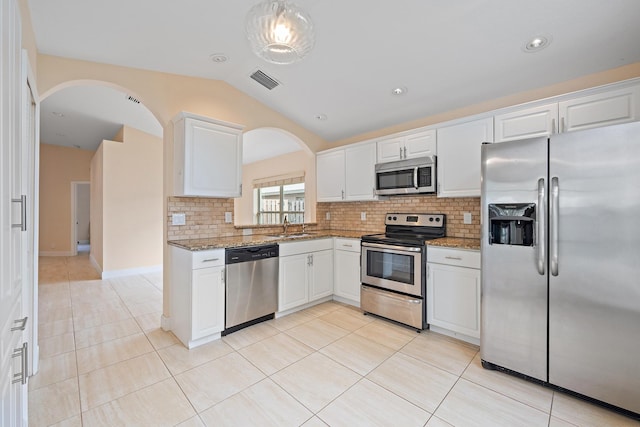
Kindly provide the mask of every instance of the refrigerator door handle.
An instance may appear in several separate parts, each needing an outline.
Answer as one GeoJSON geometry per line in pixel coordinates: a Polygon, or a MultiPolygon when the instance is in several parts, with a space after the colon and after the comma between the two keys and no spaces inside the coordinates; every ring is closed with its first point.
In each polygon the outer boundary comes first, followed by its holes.
{"type": "Polygon", "coordinates": [[[550,217],[550,269],[553,276],[558,276],[558,254],[559,212],[559,208],[558,204],[559,196],[559,188],[558,177],[553,177],[551,181],[550,217]]]}
{"type": "Polygon", "coordinates": [[[545,222],[546,209],[545,204],[545,181],[543,177],[538,180],[538,203],[537,226],[537,270],[540,275],[545,275],[545,247],[546,243],[545,230],[546,225],[545,222]]]}

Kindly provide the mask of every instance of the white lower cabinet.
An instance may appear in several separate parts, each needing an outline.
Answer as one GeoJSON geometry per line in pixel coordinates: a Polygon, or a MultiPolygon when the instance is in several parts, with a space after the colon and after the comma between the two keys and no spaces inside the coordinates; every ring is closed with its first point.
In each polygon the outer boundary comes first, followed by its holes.
{"type": "Polygon", "coordinates": [[[478,344],[480,335],[480,251],[435,247],[429,246],[427,250],[427,316],[428,322],[434,331],[440,332],[439,328],[443,328],[443,332],[458,338],[478,344]]]}
{"type": "Polygon", "coordinates": [[[279,298],[278,311],[282,312],[298,307],[325,297],[330,297],[333,293],[333,239],[308,240],[297,242],[286,242],[279,245],[280,256],[279,261],[279,298]]]}
{"type": "Polygon", "coordinates": [[[170,246],[171,256],[171,330],[186,347],[191,348],[204,344],[219,338],[224,329],[225,317],[225,253],[224,249],[200,251],[192,251],[170,246]]]}
{"type": "Polygon", "coordinates": [[[360,261],[360,239],[335,238],[334,247],[334,294],[340,301],[349,303],[359,307],[360,303],[360,290],[361,286],[360,273],[361,268],[360,261]]]}

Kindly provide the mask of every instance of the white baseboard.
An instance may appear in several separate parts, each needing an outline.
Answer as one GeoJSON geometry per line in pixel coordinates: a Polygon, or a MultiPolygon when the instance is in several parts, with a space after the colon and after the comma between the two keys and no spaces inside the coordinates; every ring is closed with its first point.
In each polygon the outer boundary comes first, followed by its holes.
{"type": "Polygon", "coordinates": [[[76,255],[71,251],[40,251],[38,256],[49,256],[53,257],[62,256],[66,257],[76,255]]]}
{"type": "Polygon", "coordinates": [[[133,268],[127,269],[106,271],[102,271],[101,274],[102,279],[107,279],[126,276],[135,275],[147,274],[152,273],[158,273],[163,271],[163,264],[153,266],[133,268]]]}
{"type": "Polygon", "coordinates": [[[454,338],[463,341],[476,345],[480,345],[480,339],[456,332],[439,327],[431,325],[429,325],[429,329],[434,332],[454,338]]]}
{"type": "Polygon", "coordinates": [[[171,318],[169,317],[167,317],[163,314],[161,317],[161,327],[163,331],[171,331],[171,318]]]}
{"type": "Polygon", "coordinates": [[[339,296],[334,294],[333,296],[333,300],[342,303],[347,304],[353,306],[357,308],[360,308],[360,302],[355,300],[339,296]]]}

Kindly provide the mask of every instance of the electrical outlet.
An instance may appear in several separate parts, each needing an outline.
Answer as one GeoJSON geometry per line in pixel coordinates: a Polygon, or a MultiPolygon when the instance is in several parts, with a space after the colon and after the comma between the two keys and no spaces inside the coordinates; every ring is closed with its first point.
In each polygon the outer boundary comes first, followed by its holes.
{"type": "Polygon", "coordinates": [[[233,219],[232,218],[232,212],[225,212],[225,223],[232,223],[233,219]]]}
{"type": "Polygon", "coordinates": [[[172,215],[172,225],[185,225],[186,223],[186,214],[184,213],[175,213],[173,214],[172,215]]]}
{"type": "Polygon", "coordinates": [[[472,214],[469,212],[464,212],[463,215],[463,223],[466,224],[471,224],[472,222],[472,214]]]}
{"type": "Polygon", "coordinates": [[[366,221],[367,216],[366,213],[367,212],[361,212],[361,219],[362,221],[366,221]]]}
{"type": "Polygon", "coordinates": [[[330,220],[331,219],[331,215],[330,212],[326,212],[325,218],[326,220],[330,220]]]}

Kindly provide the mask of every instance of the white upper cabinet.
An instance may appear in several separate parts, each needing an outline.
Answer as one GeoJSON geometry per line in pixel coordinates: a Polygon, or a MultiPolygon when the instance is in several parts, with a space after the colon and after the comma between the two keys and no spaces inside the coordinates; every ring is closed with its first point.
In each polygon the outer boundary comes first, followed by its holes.
{"type": "Polygon", "coordinates": [[[486,142],[493,142],[493,117],[490,117],[438,129],[437,144],[438,161],[437,165],[438,197],[480,197],[480,189],[481,143],[486,142]]]}
{"type": "Polygon", "coordinates": [[[501,114],[495,116],[495,142],[500,142],[547,136],[557,133],[569,132],[635,121],[640,120],[640,86],[634,86],[600,93],[549,104],[501,114]]]}
{"type": "Polygon", "coordinates": [[[322,153],[318,153],[316,158],[317,188],[317,202],[323,202],[340,201],[344,200],[345,192],[345,153],[344,149],[340,149],[322,153]]]}
{"type": "Polygon", "coordinates": [[[374,192],[375,186],[375,174],[374,170],[376,159],[376,146],[374,142],[357,144],[343,148],[317,153],[317,202],[376,200],[374,192]]]}
{"type": "Polygon", "coordinates": [[[495,142],[500,142],[530,138],[547,136],[557,132],[558,114],[558,104],[554,103],[495,116],[495,142]]]}
{"type": "Polygon", "coordinates": [[[640,86],[627,88],[565,101],[559,103],[560,132],[568,132],[636,121],[640,120],[639,106],[640,102],[640,86]]]}
{"type": "Polygon", "coordinates": [[[377,142],[377,161],[381,163],[406,159],[434,155],[436,154],[436,130],[427,130],[382,140],[377,142]]]}
{"type": "Polygon", "coordinates": [[[345,200],[349,201],[364,200],[372,200],[376,198],[375,193],[375,178],[376,146],[374,143],[369,143],[345,148],[345,200]]]}
{"type": "Polygon", "coordinates": [[[242,188],[242,126],[228,123],[186,113],[182,113],[174,119],[174,196],[220,197],[241,197],[242,188]]]}

